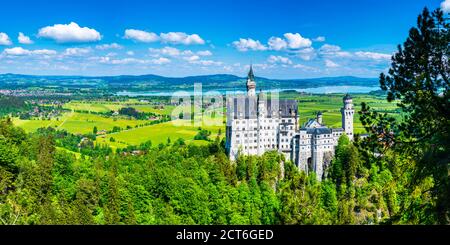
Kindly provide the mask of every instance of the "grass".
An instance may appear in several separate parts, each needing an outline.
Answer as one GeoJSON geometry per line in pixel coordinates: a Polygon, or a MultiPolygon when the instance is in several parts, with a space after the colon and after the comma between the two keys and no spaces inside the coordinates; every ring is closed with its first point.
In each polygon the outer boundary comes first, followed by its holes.
{"type": "Polygon", "coordinates": [[[65,130],[72,133],[86,134],[92,132],[94,127],[97,127],[98,130],[111,130],[115,126],[125,128],[128,126],[134,127],[137,125],[143,124],[148,121],[120,118],[110,118],[92,114],[70,112],[72,113],[65,113],[62,117],[58,119],[46,120],[21,120],[17,118],[14,119],[14,124],[23,128],[25,131],[30,132],[36,131],[38,128],[47,127],[54,127],[58,129],[65,130]]]}
{"type": "Polygon", "coordinates": [[[95,102],[72,101],[66,104],[65,104],[63,108],[73,110],[85,111],[92,112],[103,112],[116,111],[123,107],[121,104],[117,103],[107,102],[103,101],[95,102]]]}
{"type": "MultiPolygon", "coordinates": [[[[165,123],[142,127],[111,134],[97,138],[97,143],[110,145],[114,147],[122,147],[128,145],[138,145],[147,141],[151,140],[152,144],[156,145],[160,143],[167,143],[169,137],[172,142],[180,138],[184,139],[187,142],[192,142],[196,144],[204,144],[208,142],[193,140],[195,135],[198,133],[198,126],[194,126],[189,122],[180,120],[174,121],[165,123]],[[117,142],[109,142],[112,136],[117,142]]],[[[206,129],[212,132],[211,138],[214,138],[218,133],[220,128],[223,138],[225,131],[224,126],[203,126],[202,129],[206,129]]]]}

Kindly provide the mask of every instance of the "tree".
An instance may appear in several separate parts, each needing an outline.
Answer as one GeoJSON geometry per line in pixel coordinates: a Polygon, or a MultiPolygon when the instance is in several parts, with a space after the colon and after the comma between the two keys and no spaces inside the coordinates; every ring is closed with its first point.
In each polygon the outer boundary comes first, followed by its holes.
{"type": "Polygon", "coordinates": [[[94,126],[93,130],[93,134],[97,134],[98,130],[96,126],[94,126]]]}
{"type": "Polygon", "coordinates": [[[381,89],[387,92],[387,101],[396,102],[401,110],[402,119],[378,113],[363,103],[361,113],[361,120],[365,128],[371,133],[370,137],[359,144],[366,153],[366,158],[380,163],[384,159],[389,159],[392,168],[401,168],[399,172],[412,174],[408,181],[408,188],[410,193],[419,191],[423,194],[430,193],[436,200],[436,204],[424,203],[403,203],[403,212],[425,212],[424,217],[434,216],[437,223],[449,223],[450,189],[449,171],[450,167],[450,96],[449,92],[450,80],[450,68],[449,64],[450,46],[450,25],[444,16],[443,12],[439,9],[431,13],[425,8],[417,21],[417,27],[412,28],[407,39],[403,45],[399,45],[397,53],[392,57],[392,64],[387,74],[380,74],[380,81],[381,89]],[[432,178],[433,186],[425,188],[428,178],[432,178]]]}

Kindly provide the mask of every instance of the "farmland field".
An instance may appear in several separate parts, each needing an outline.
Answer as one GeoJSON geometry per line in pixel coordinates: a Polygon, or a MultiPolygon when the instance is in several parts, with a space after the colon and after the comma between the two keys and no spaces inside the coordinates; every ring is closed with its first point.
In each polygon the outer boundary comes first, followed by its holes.
{"type": "MultiPolygon", "coordinates": [[[[105,136],[97,137],[97,143],[108,144],[114,147],[119,147],[129,145],[138,145],[150,140],[153,144],[166,143],[169,139],[173,141],[179,138],[183,139],[187,142],[193,142],[197,144],[202,144],[207,142],[205,141],[193,141],[194,137],[198,132],[198,127],[191,125],[190,123],[178,126],[175,121],[160,124],[142,127],[111,134],[105,136]],[[109,142],[112,136],[116,142],[109,142]]],[[[224,135],[224,127],[218,126],[207,126],[202,128],[211,131],[211,138],[217,137],[220,128],[222,138],[224,135]]]]}
{"type": "Polygon", "coordinates": [[[65,130],[72,133],[77,134],[77,133],[82,134],[91,133],[96,126],[98,130],[112,130],[114,126],[125,128],[128,126],[134,127],[137,125],[143,124],[147,121],[141,120],[118,118],[111,118],[93,114],[70,112],[72,113],[65,113],[62,117],[49,120],[22,120],[15,118],[14,123],[18,126],[22,127],[25,131],[30,132],[34,131],[42,127],[54,127],[58,129],[65,130]]]}

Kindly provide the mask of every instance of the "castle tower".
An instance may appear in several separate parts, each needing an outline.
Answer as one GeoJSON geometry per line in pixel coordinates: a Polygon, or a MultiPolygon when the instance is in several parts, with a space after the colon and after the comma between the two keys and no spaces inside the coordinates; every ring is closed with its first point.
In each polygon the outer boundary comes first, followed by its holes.
{"type": "Polygon", "coordinates": [[[255,78],[253,72],[252,66],[251,64],[247,79],[247,92],[248,96],[256,96],[256,85],[255,78]]]}
{"type": "Polygon", "coordinates": [[[266,102],[266,97],[264,93],[265,92],[260,91],[258,95],[258,117],[261,118],[265,118],[267,114],[267,109],[265,104],[266,102]]]}
{"type": "Polygon", "coordinates": [[[318,112],[317,117],[316,119],[319,124],[322,125],[323,125],[323,117],[322,112],[318,112]]]}
{"type": "Polygon", "coordinates": [[[353,134],[353,123],[354,111],[353,107],[352,98],[349,94],[346,94],[343,99],[344,106],[341,110],[342,118],[342,127],[349,138],[351,140],[353,140],[354,135],[353,134]]]}

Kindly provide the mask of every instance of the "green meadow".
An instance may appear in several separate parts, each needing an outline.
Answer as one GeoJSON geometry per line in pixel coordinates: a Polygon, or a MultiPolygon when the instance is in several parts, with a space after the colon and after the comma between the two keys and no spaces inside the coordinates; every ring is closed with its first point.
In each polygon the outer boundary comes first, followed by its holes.
{"type": "Polygon", "coordinates": [[[196,140],[194,142],[194,137],[198,132],[199,127],[211,131],[211,138],[214,139],[221,130],[221,137],[223,137],[225,133],[223,126],[195,126],[189,121],[176,120],[169,122],[127,130],[103,136],[97,137],[97,143],[110,145],[114,147],[123,147],[127,145],[138,145],[150,140],[154,144],[167,143],[169,139],[173,141],[179,138],[183,139],[187,142],[193,142],[197,144],[206,144],[206,141],[196,140]],[[111,142],[110,138],[114,138],[116,142],[111,142]]]}
{"type": "Polygon", "coordinates": [[[126,128],[127,126],[134,127],[137,125],[142,125],[148,121],[123,118],[112,118],[104,116],[93,114],[83,113],[69,112],[58,118],[54,118],[50,120],[42,120],[38,119],[30,120],[21,120],[15,117],[14,121],[15,125],[22,127],[26,132],[31,132],[43,127],[52,127],[70,132],[76,134],[85,134],[93,132],[94,127],[97,127],[98,130],[112,130],[115,125],[122,128],[126,128]]]}

